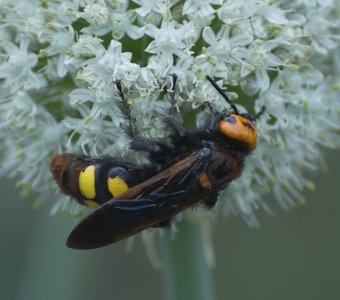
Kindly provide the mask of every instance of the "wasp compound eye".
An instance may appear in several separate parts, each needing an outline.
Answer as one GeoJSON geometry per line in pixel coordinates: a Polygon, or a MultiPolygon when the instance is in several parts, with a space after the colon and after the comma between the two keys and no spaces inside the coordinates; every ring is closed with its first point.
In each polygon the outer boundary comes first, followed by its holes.
{"type": "Polygon", "coordinates": [[[220,120],[219,125],[219,130],[222,134],[235,141],[245,144],[247,148],[251,151],[256,148],[256,131],[255,127],[248,118],[240,115],[232,114],[224,117],[220,120]]]}
{"type": "Polygon", "coordinates": [[[236,118],[230,115],[231,116],[227,116],[223,118],[223,121],[231,124],[235,124],[236,122],[236,118]]]}

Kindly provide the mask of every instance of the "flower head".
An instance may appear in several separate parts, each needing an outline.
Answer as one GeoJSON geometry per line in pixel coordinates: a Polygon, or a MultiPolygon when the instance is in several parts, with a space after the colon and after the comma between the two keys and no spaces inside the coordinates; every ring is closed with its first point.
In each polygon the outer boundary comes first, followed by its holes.
{"type": "MultiPolygon", "coordinates": [[[[304,175],[305,169],[316,170],[322,163],[322,147],[339,148],[339,94],[340,84],[339,9],[335,0],[321,1],[184,1],[121,0],[110,3],[106,1],[14,1],[4,0],[0,4],[0,152],[1,157],[0,174],[17,178],[19,187],[32,190],[43,202],[55,187],[48,169],[51,153],[72,152],[97,156],[108,154],[138,163],[146,160],[128,148],[129,143],[122,129],[126,123],[121,109],[120,100],[111,81],[119,79],[123,82],[139,129],[147,136],[163,138],[166,133],[161,116],[169,105],[162,89],[169,81],[169,74],[176,73],[179,77],[177,98],[182,117],[193,116],[197,124],[202,124],[207,116],[206,102],[219,111],[225,110],[225,103],[205,79],[206,75],[220,78],[219,83],[226,86],[229,96],[237,102],[243,111],[253,111],[264,105],[268,106],[266,116],[258,121],[259,145],[253,157],[248,160],[244,175],[227,190],[222,192],[218,210],[227,214],[240,214],[251,226],[258,224],[254,212],[259,207],[267,211],[271,211],[271,204],[263,201],[264,194],[270,192],[285,210],[303,200],[301,191],[313,185],[304,175]]],[[[59,211],[80,214],[83,209],[68,198],[60,195],[54,198],[53,214],[59,211]]]]}

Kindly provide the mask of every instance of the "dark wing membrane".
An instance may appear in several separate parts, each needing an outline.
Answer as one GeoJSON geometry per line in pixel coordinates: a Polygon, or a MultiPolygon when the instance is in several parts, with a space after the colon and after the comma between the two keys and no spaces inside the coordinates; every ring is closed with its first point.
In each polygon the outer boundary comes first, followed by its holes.
{"type": "Polygon", "coordinates": [[[140,184],[132,188],[118,197],[111,200],[103,205],[77,225],[71,233],[67,241],[67,246],[71,248],[80,249],[91,249],[105,246],[126,238],[156,224],[165,219],[169,218],[191,206],[198,202],[206,199],[216,192],[213,188],[206,192],[197,192],[195,188],[191,190],[190,185],[193,180],[193,176],[202,158],[202,152],[195,152],[169,168],[164,170],[140,184]]]}

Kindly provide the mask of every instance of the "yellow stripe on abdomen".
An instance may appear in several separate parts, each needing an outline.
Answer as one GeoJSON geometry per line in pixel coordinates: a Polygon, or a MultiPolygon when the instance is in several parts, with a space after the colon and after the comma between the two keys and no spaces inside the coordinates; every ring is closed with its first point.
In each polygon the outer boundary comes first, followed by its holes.
{"type": "Polygon", "coordinates": [[[100,204],[94,201],[90,200],[84,200],[84,204],[89,207],[92,208],[97,208],[101,205],[100,204]]]}
{"type": "Polygon", "coordinates": [[[129,189],[129,187],[125,181],[121,178],[118,176],[113,177],[115,178],[108,178],[107,183],[108,189],[112,196],[115,197],[116,197],[123,193],[129,189]]]}
{"type": "Polygon", "coordinates": [[[96,197],[95,182],[95,167],[94,165],[90,165],[81,171],[79,175],[79,190],[82,195],[86,198],[89,199],[93,199],[96,197]]]}

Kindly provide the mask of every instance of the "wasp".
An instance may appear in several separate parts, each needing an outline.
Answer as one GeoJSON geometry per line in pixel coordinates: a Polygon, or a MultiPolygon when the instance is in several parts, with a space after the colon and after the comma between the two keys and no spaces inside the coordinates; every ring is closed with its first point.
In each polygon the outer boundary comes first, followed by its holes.
{"type": "Polygon", "coordinates": [[[171,223],[171,219],[177,214],[200,203],[209,208],[215,207],[219,192],[240,176],[244,167],[246,157],[256,148],[257,132],[254,123],[265,111],[264,105],[255,115],[240,112],[237,107],[211,77],[206,78],[231,107],[231,111],[216,112],[210,107],[211,114],[204,127],[191,131],[186,130],[175,116],[178,109],[175,97],[177,76],[172,73],[172,84],[170,90],[170,110],[163,118],[169,133],[168,139],[153,139],[145,137],[137,132],[136,117],[132,113],[120,81],[115,82],[128,124],[125,129],[126,134],[131,141],[130,148],[148,155],[150,163],[144,166],[136,166],[130,163],[122,162],[110,157],[94,158],[72,154],[53,155],[51,162],[51,171],[60,189],[64,194],[72,196],[77,202],[97,209],[86,217],[73,229],[66,242],[68,247],[76,249],[94,249],[111,244],[129,237],[151,227],[168,227],[171,223]]]}

